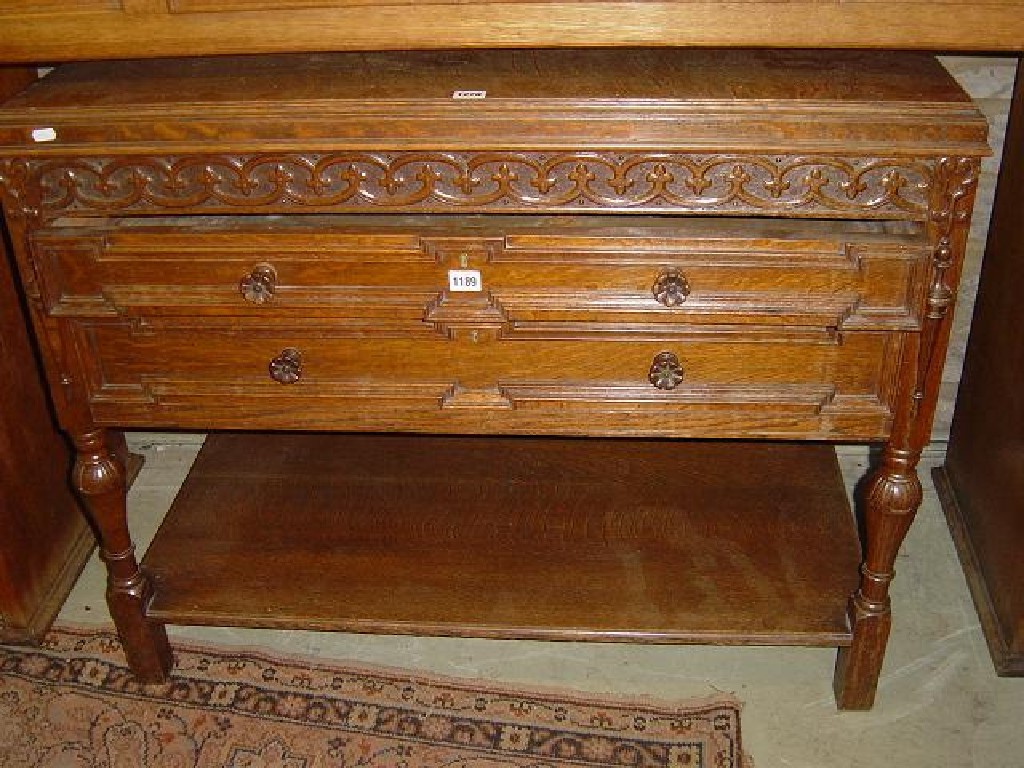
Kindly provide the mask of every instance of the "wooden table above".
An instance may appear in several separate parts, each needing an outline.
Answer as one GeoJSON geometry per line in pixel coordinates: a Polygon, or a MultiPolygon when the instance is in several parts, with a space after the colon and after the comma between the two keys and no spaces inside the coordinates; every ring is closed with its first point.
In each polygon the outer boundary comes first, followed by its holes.
{"type": "Polygon", "coordinates": [[[1019,51],[1024,49],[1024,0],[898,2],[879,0],[814,1],[784,0],[721,2],[639,0],[628,2],[525,0],[195,0],[0,0],[0,62],[50,62],[75,59],[302,51],[419,48],[581,46],[751,46],[827,48],[913,48],[943,50],[1019,51]]]}

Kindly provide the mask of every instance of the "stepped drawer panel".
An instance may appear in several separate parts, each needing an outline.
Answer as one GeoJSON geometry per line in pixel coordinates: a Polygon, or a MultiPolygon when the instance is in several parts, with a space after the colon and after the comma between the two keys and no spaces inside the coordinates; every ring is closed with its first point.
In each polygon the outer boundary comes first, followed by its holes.
{"type": "Polygon", "coordinates": [[[731,436],[749,434],[811,438],[834,436],[857,439],[885,435],[889,426],[894,370],[906,334],[863,331],[848,333],[819,329],[685,326],[628,335],[587,328],[543,332],[484,326],[436,332],[423,325],[418,335],[377,333],[321,320],[281,328],[224,318],[164,317],[146,320],[66,320],[82,360],[94,417],[101,422],[201,427],[207,417],[227,426],[261,428],[422,429],[446,432],[532,432],[540,426],[555,433],[731,436]]]}
{"type": "Polygon", "coordinates": [[[477,323],[482,305],[494,324],[524,329],[582,322],[633,331],[642,326],[726,324],[829,327],[842,329],[909,330],[919,328],[929,256],[921,226],[910,222],[835,222],[606,217],[595,219],[540,217],[367,217],[205,218],[182,220],[117,220],[104,226],[56,226],[35,234],[34,248],[46,304],[54,315],[83,317],[234,316],[260,322],[322,317],[379,331],[418,333],[423,324],[438,328],[477,323]]]}

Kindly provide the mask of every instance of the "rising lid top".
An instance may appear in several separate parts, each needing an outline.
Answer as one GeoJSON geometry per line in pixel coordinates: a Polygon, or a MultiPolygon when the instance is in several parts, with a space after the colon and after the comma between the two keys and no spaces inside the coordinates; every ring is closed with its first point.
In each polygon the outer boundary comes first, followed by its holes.
{"type": "Polygon", "coordinates": [[[0,108],[0,152],[6,154],[63,151],[177,151],[203,149],[492,148],[642,147],[732,149],[827,149],[838,145],[916,153],[954,150],[964,154],[984,154],[985,123],[961,88],[933,57],[921,53],[648,49],[340,53],[81,63],[65,65],[0,108]]]}

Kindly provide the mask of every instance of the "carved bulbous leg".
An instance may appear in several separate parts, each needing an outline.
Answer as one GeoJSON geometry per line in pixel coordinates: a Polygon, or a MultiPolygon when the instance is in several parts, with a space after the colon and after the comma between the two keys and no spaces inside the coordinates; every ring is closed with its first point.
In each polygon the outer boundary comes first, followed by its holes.
{"type": "MultiPolygon", "coordinates": [[[[118,430],[109,429],[105,431],[105,442],[110,452],[120,463],[123,467],[127,466],[129,459],[129,451],[123,430],[118,430]]],[[[126,473],[125,478],[126,487],[130,485],[129,477],[126,473]]]]}
{"type": "Polygon", "coordinates": [[[889,585],[894,575],[895,557],[922,500],[922,487],[915,468],[920,454],[888,447],[877,470],[872,474],[865,488],[864,504],[866,535],[866,550],[859,589],[851,599],[848,611],[853,632],[852,645],[839,651],[834,684],[837,703],[840,709],[870,709],[873,703],[891,623],[889,585]]]}
{"type": "Polygon", "coordinates": [[[94,430],[73,436],[76,450],[76,458],[73,471],[73,483],[91,516],[100,540],[101,557],[106,564],[108,575],[107,598],[109,609],[122,642],[130,668],[138,680],[143,683],[162,682],[170,669],[172,656],[164,626],[148,621],[145,615],[145,607],[150,595],[150,584],[137,562],[126,519],[125,470],[116,439],[111,439],[105,430],[94,430]]]}

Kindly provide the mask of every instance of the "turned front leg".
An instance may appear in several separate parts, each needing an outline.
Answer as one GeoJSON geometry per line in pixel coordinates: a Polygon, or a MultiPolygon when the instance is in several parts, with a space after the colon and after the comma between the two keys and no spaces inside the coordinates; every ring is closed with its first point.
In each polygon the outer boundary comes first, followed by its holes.
{"type": "Polygon", "coordinates": [[[859,589],[851,598],[848,611],[852,629],[852,645],[839,650],[834,685],[837,703],[840,709],[870,709],[873,703],[891,624],[889,586],[894,576],[895,558],[922,501],[922,488],[916,469],[920,453],[895,449],[889,445],[884,452],[880,466],[873,472],[865,488],[864,502],[866,549],[859,589]]]}
{"type": "Polygon", "coordinates": [[[126,479],[124,462],[117,449],[118,441],[110,440],[106,430],[98,429],[73,436],[76,452],[72,483],[80,495],[94,523],[99,539],[101,557],[106,564],[108,579],[106,596],[110,612],[121,640],[131,670],[141,683],[164,682],[171,665],[172,657],[164,626],[147,620],[144,610],[151,594],[151,585],[137,561],[126,518],[126,479]]]}

